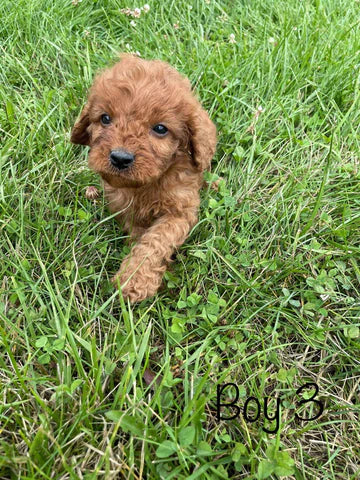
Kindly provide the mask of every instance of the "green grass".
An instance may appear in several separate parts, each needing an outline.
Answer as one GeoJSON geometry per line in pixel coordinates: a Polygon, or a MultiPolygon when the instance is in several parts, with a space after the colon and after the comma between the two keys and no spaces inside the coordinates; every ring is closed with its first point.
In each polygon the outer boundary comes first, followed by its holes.
{"type": "MultiPolygon", "coordinates": [[[[0,138],[0,401],[0,479],[258,479],[267,478],[355,480],[360,476],[359,386],[360,382],[360,263],[359,76],[360,68],[359,3],[353,0],[229,1],[151,1],[149,12],[134,20],[120,12],[120,8],[142,6],[109,0],[93,1],[3,0],[0,6],[0,138]],[[128,250],[125,236],[102,202],[85,199],[85,187],[99,184],[99,179],[86,168],[87,151],[69,144],[69,132],[83,104],[94,73],[114,61],[119,51],[138,51],[142,57],[166,60],[189,77],[219,130],[219,143],[209,179],[223,178],[217,191],[211,188],[203,190],[200,219],[166,276],[164,289],[155,297],[133,307],[126,304],[108,282],[128,250]],[[239,386],[241,417],[228,421],[216,419],[216,390],[227,381],[239,386]],[[309,418],[317,412],[313,403],[301,407],[297,389],[308,382],[316,382],[325,410],[321,418],[308,422],[296,420],[295,413],[309,418]],[[269,415],[275,414],[275,397],[281,398],[281,420],[277,434],[266,433],[262,428],[274,429],[276,422],[264,421],[263,406],[265,396],[272,398],[269,415]],[[261,402],[261,417],[253,423],[244,421],[243,405],[251,395],[261,402]]],[[[229,402],[235,397],[235,388],[226,390],[221,402],[229,402]]],[[[221,415],[235,414],[234,408],[226,408],[221,415]]]]}

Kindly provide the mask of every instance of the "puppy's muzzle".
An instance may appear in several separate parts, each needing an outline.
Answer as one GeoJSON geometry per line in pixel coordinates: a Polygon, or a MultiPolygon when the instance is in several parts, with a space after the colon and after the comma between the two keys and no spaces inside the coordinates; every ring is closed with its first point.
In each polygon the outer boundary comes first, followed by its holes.
{"type": "Polygon", "coordinates": [[[110,157],[109,157],[111,165],[118,169],[119,170],[123,170],[129,167],[134,163],[135,157],[134,155],[127,151],[123,149],[115,149],[117,150],[112,150],[110,153],[110,157]]]}

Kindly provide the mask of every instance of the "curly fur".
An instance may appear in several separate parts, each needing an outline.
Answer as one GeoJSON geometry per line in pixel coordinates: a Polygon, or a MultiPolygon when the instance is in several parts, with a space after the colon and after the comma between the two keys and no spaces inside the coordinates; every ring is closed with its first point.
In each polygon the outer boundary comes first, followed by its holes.
{"type": "Polygon", "coordinates": [[[139,301],[155,294],[161,283],[163,276],[174,250],[184,242],[190,230],[196,223],[199,204],[199,193],[203,180],[203,171],[209,167],[216,148],[216,129],[191,90],[190,82],[167,63],[157,60],[147,61],[131,55],[122,55],[121,61],[97,76],[90,90],[87,102],[71,133],[71,142],[90,146],[89,167],[101,175],[110,210],[118,213],[117,218],[136,242],[128,256],[123,261],[120,269],[113,279],[113,283],[121,285],[123,296],[133,302],[139,301]],[[135,162],[125,170],[117,170],[109,161],[110,151],[122,148],[135,155],[135,162]],[[168,127],[168,134],[161,138],[154,134],[151,127],[160,123],[168,127]],[[112,118],[111,125],[102,125],[99,118],[106,113],[112,118]]]}

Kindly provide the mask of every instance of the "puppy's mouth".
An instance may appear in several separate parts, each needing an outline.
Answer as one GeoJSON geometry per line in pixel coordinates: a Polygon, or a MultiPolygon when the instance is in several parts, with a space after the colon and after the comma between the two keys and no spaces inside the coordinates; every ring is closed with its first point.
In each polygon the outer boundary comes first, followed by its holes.
{"type": "Polygon", "coordinates": [[[112,175],[120,177],[128,177],[133,175],[135,168],[134,164],[131,165],[131,166],[120,169],[117,168],[110,164],[109,163],[108,170],[109,174],[112,175]]]}
{"type": "Polygon", "coordinates": [[[115,167],[109,163],[107,170],[98,172],[105,181],[112,186],[116,188],[135,188],[139,187],[143,185],[140,181],[135,178],[135,166],[133,163],[131,166],[121,169],[115,167]]]}

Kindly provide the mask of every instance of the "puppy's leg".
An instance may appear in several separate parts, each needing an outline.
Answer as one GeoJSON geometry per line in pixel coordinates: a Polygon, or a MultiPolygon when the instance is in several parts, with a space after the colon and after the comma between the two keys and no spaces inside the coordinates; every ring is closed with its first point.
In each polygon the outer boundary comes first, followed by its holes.
{"type": "Polygon", "coordinates": [[[139,226],[132,226],[132,227],[129,231],[130,236],[132,240],[136,240],[138,239],[145,233],[146,229],[146,228],[139,226]]]}
{"type": "Polygon", "coordinates": [[[123,261],[120,269],[113,279],[113,283],[116,285],[120,283],[124,297],[129,298],[131,302],[140,301],[155,294],[160,286],[164,272],[175,248],[183,244],[191,228],[196,222],[197,217],[195,212],[192,211],[180,217],[164,216],[160,218],[148,229],[141,236],[138,242],[132,249],[130,253],[123,261]]]}
{"type": "Polygon", "coordinates": [[[129,234],[129,236],[127,240],[126,241],[127,244],[131,245],[138,241],[139,241],[140,237],[145,233],[146,229],[146,228],[139,226],[132,226],[132,228],[127,230],[129,234]]]}

